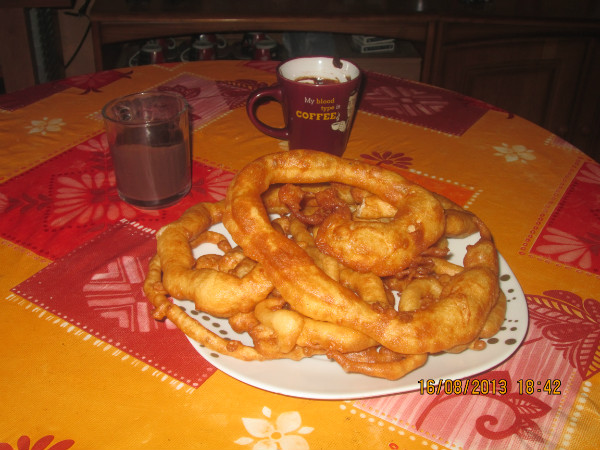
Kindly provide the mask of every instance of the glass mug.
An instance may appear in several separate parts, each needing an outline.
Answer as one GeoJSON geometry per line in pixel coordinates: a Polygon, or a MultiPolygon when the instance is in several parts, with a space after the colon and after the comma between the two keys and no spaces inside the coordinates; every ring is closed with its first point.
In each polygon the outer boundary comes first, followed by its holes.
{"type": "Polygon", "coordinates": [[[152,209],[162,208],[176,203],[190,191],[192,181],[189,112],[188,104],[181,95],[169,92],[141,92],[115,99],[106,104],[102,110],[108,143],[113,162],[118,193],[123,200],[139,208],[152,209]]]}

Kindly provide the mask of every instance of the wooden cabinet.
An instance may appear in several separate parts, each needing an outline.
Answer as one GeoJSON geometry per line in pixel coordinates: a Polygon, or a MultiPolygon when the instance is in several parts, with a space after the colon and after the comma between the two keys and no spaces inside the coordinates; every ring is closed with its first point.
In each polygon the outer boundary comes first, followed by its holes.
{"type": "Polygon", "coordinates": [[[538,124],[577,146],[594,158],[600,159],[600,151],[598,138],[600,93],[600,70],[598,40],[593,34],[575,27],[555,29],[541,28],[536,25],[521,27],[517,29],[497,24],[486,24],[453,23],[440,26],[430,82],[436,85],[459,92],[490,103],[538,124]]]}
{"type": "Polygon", "coordinates": [[[292,0],[277,2],[262,0],[241,3],[238,9],[226,9],[223,2],[185,2],[165,7],[159,0],[139,3],[122,0],[96,0],[91,16],[97,70],[104,69],[114,44],[128,40],[205,32],[238,32],[246,30],[281,31],[321,31],[335,33],[379,35],[411,41],[421,54],[421,81],[443,87],[483,100],[534,122],[572,143],[596,159],[600,160],[600,4],[597,0],[550,1],[546,2],[515,0],[467,2],[463,0],[431,0],[424,2],[353,2],[341,9],[336,1],[319,0],[300,2],[292,0]]]}
{"type": "Polygon", "coordinates": [[[568,132],[570,115],[577,90],[580,69],[585,59],[586,43],[577,41],[553,39],[528,39],[522,40],[479,42],[445,47],[440,60],[441,69],[434,80],[435,84],[475,97],[522,116],[551,130],[564,134],[568,132]]]}
{"type": "Polygon", "coordinates": [[[598,161],[600,161],[600,39],[595,39],[590,42],[587,54],[587,59],[584,64],[583,75],[579,89],[569,132],[566,137],[569,142],[583,150],[598,161]]]}

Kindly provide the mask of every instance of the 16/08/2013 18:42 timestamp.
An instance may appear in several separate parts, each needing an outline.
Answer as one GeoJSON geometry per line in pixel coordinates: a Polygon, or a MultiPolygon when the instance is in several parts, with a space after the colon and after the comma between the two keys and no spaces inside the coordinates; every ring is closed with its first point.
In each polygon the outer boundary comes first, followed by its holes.
{"type": "MultiPolygon", "coordinates": [[[[422,379],[418,381],[419,385],[419,393],[422,395],[437,395],[441,394],[454,395],[504,395],[509,393],[509,382],[505,379],[481,379],[477,378],[471,379],[453,379],[422,379]]],[[[549,395],[561,395],[561,380],[555,379],[549,379],[536,381],[532,379],[520,379],[516,380],[517,388],[518,395],[532,395],[536,393],[545,393],[549,395]]]]}

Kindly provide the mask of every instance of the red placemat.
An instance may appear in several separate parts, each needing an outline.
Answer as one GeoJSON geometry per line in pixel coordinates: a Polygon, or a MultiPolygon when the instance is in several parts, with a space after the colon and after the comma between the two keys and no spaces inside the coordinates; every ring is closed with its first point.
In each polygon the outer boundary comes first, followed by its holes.
{"type": "MultiPolygon", "coordinates": [[[[460,393],[442,391],[438,393],[416,392],[358,401],[356,405],[373,414],[426,437],[453,447],[486,450],[499,450],[518,448],[541,450],[558,444],[563,429],[569,422],[571,409],[578,399],[580,386],[598,372],[598,355],[595,351],[600,343],[600,333],[597,326],[599,314],[597,300],[583,300],[573,293],[562,291],[546,291],[543,296],[526,295],[531,319],[527,337],[515,355],[494,369],[478,376],[470,378],[470,390],[460,393]]],[[[459,382],[461,386],[467,385],[464,380],[459,382]]]]}
{"type": "Polygon", "coordinates": [[[586,162],[580,168],[560,199],[558,205],[551,214],[532,247],[531,253],[567,266],[599,275],[600,267],[600,165],[594,162],[586,162]]]}
{"type": "Polygon", "coordinates": [[[13,292],[106,342],[183,382],[194,387],[200,386],[216,369],[200,356],[189,343],[185,335],[169,321],[160,322],[153,319],[150,314],[152,307],[144,296],[143,285],[149,260],[156,251],[155,232],[137,223],[123,221],[114,225],[12,289],[13,292]]]}
{"type": "Polygon", "coordinates": [[[216,201],[224,198],[227,186],[233,177],[233,173],[195,162],[193,166],[193,185],[190,194],[173,207],[154,211],[136,209],[124,202],[118,197],[112,164],[104,132],[88,140],[22,174],[16,176],[0,185],[0,212],[2,216],[0,223],[0,236],[5,238],[50,259],[58,258],[93,238],[121,219],[136,221],[156,229],[180,216],[185,209],[200,201],[216,201]]]}
{"type": "Polygon", "coordinates": [[[409,123],[449,134],[459,136],[466,132],[475,122],[489,110],[495,108],[485,103],[454,92],[432,86],[395,78],[390,84],[390,76],[369,72],[366,77],[364,91],[360,101],[360,110],[409,123]]]}

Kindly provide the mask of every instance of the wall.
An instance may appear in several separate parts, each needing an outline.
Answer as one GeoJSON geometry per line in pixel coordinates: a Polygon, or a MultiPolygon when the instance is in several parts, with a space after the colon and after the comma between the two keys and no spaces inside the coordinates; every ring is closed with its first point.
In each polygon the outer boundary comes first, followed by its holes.
{"type": "MultiPolygon", "coordinates": [[[[89,25],[89,19],[85,15],[77,16],[77,17],[70,15],[65,11],[59,11],[58,15],[63,55],[65,64],[67,64],[74,54],[82,41],[81,47],[74,59],[65,70],[67,77],[95,72],[91,29],[86,35],[89,25]]],[[[73,9],[69,12],[77,12],[86,5],[86,0],[77,0],[73,9]]],[[[90,11],[94,1],[93,0],[87,5],[87,9],[83,13],[90,11]]]]}

